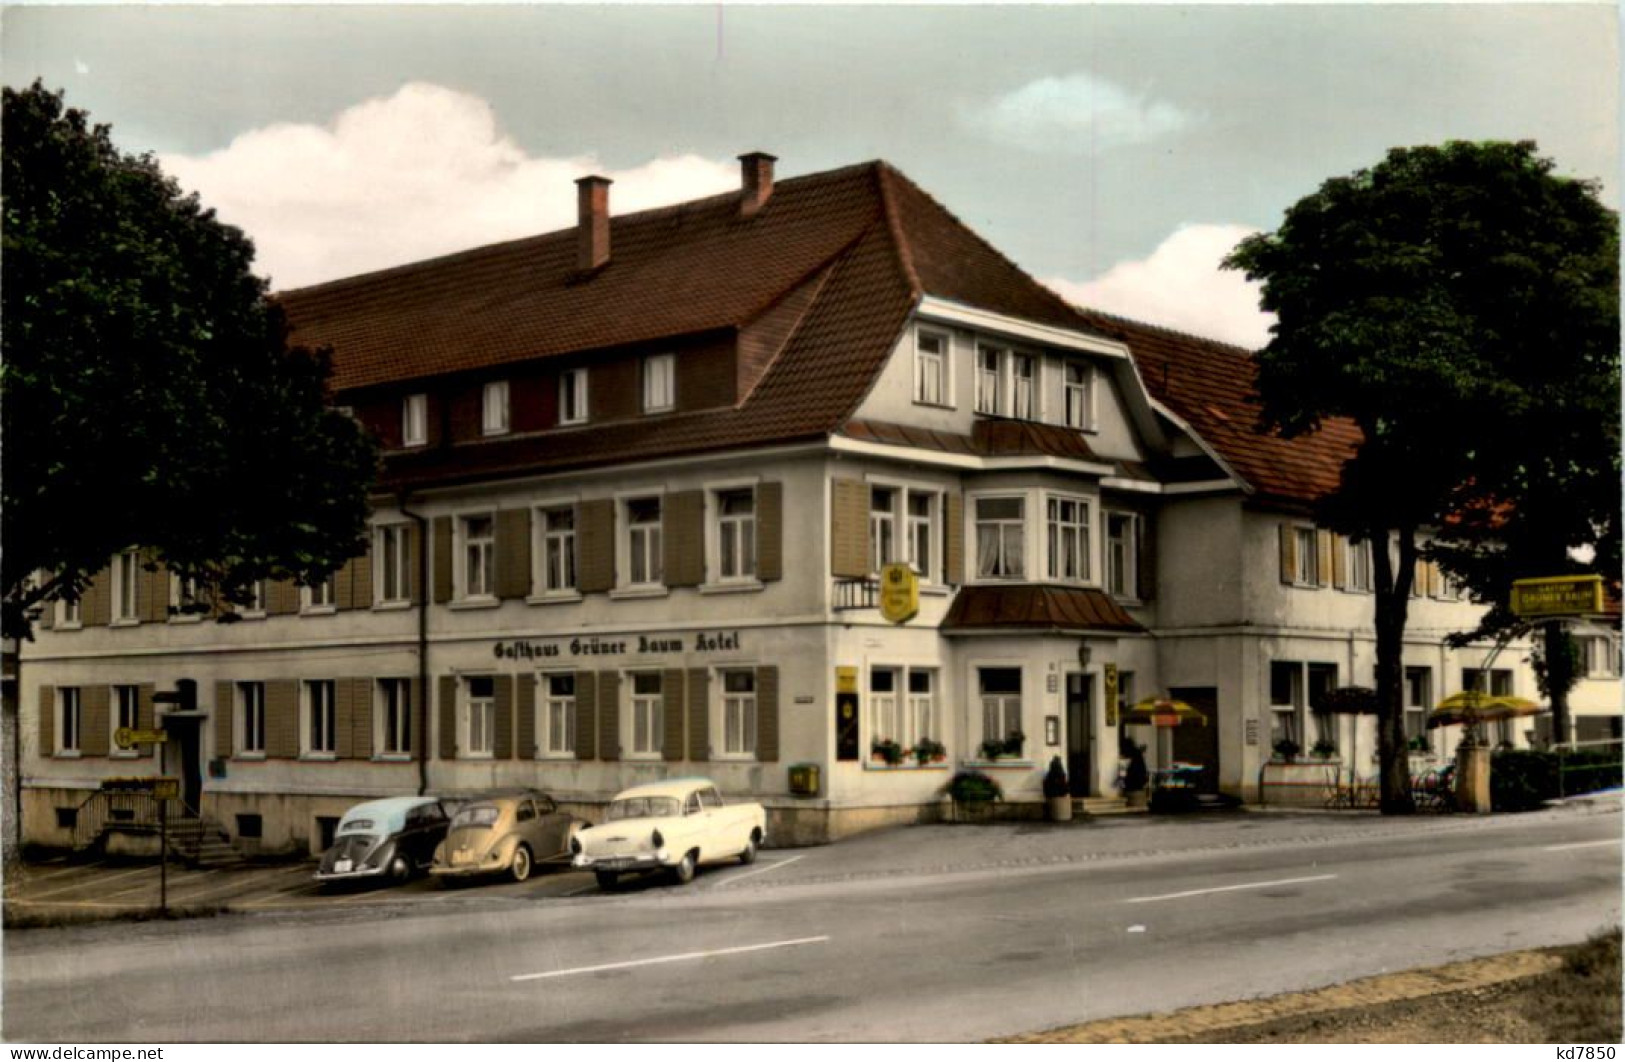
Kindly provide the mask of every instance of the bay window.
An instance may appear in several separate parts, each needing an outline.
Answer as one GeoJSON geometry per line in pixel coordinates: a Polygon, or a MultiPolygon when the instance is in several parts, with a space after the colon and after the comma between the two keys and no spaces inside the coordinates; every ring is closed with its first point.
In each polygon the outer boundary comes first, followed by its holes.
{"type": "Polygon", "coordinates": [[[985,497],[976,499],[977,577],[987,579],[1019,579],[1025,577],[1024,551],[1025,525],[1024,515],[1025,499],[1021,497],[985,497]]]}
{"type": "Polygon", "coordinates": [[[1086,581],[1090,575],[1090,532],[1090,504],[1086,501],[1074,498],[1050,497],[1048,501],[1047,524],[1049,553],[1048,574],[1051,579],[1071,581],[1086,581]]]}

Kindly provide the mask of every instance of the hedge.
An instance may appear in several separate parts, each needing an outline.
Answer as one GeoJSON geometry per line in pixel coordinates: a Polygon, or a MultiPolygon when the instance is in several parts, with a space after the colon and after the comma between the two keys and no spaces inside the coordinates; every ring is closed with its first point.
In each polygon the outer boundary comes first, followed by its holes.
{"type": "Polygon", "coordinates": [[[1582,750],[1560,756],[1557,752],[1532,750],[1506,750],[1493,753],[1490,782],[1492,808],[1496,811],[1514,811],[1538,808],[1547,800],[1622,786],[1622,770],[1619,753],[1613,750],[1582,750]]]}

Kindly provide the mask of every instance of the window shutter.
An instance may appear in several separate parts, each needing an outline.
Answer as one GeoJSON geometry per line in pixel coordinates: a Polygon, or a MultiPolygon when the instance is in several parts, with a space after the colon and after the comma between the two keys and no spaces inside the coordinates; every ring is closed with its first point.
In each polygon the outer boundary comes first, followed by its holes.
{"type": "Polygon", "coordinates": [[[780,580],[783,575],[783,521],[782,510],[783,488],[781,482],[767,482],[758,485],[756,492],[757,578],[764,582],[780,580]]]}
{"type": "Polygon", "coordinates": [[[756,669],[756,694],[757,716],[756,759],[762,762],[777,762],[779,758],[779,709],[778,668],[774,666],[763,666],[756,669]]]}
{"type": "Polygon", "coordinates": [[[1297,557],[1296,550],[1296,531],[1290,523],[1278,523],[1278,533],[1280,564],[1279,578],[1283,584],[1293,585],[1296,580],[1297,557]]]}
{"type": "Polygon", "coordinates": [[[38,625],[40,630],[52,630],[55,626],[55,621],[58,603],[53,599],[44,601],[38,625]]]}
{"type": "Polygon", "coordinates": [[[407,546],[407,581],[410,599],[414,604],[422,604],[424,599],[423,545],[420,525],[415,522],[409,525],[405,534],[407,546]]]}
{"type": "Polygon", "coordinates": [[[295,583],[289,580],[268,581],[266,589],[266,610],[268,615],[283,615],[294,614],[299,611],[299,588],[295,583]]]}
{"type": "Polygon", "coordinates": [[[958,492],[948,492],[945,496],[945,539],[946,581],[954,585],[961,585],[964,581],[964,496],[958,492]]]}
{"type": "Polygon", "coordinates": [[[265,716],[267,756],[277,758],[296,758],[298,754],[298,691],[296,679],[265,681],[265,716]]]}
{"type": "Polygon", "coordinates": [[[1317,585],[1323,587],[1328,585],[1333,565],[1333,536],[1330,531],[1322,529],[1316,529],[1315,537],[1317,550],[1316,579],[1317,585]]]}
{"type": "Polygon", "coordinates": [[[455,760],[457,751],[456,712],[457,678],[451,675],[442,675],[439,680],[438,703],[438,757],[445,760],[455,760]]]}
{"type": "Polygon", "coordinates": [[[353,678],[349,680],[351,687],[351,754],[354,759],[371,760],[374,751],[373,726],[373,681],[368,678],[353,678]]]}
{"type": "MultiPolygon", "coordinates": [[[[153,729],[155,725],[155,706],[153,698],[156,686],[150,682],[138,685],[137,708],[137,726],[141,729],[153,729]]],[[[142,753],[144,757],[158,758],[160,746],[156,745],[146,746],[142,753]]]]}
{"type": "Polygon", "coordinates": [[[578,671],[575,675],[576,700],[575,755],[578,760],[591,760],[595,758],[597,749],[596,710],[596,674],[589,671],[578,671]]]}
{"type": "Polygon", "coordinates": [[[1136,521],[1136,529],[1138,537],[1135,569],[1137,597],[1143,601],[1153,601],[1157,595],[1157,546],[1156,529],[1157,513],[1148,511],[1139,515],[1136,521]]]}
{"type": "MultiPolygon", "coordinates": [[[[231,757],[234,750],[235,707],[234,684],[229,681],[217,681],[215,685],[214,716],[215,757],[223,759],[231,757]]],[[[142,688],[142,706],[141,715],[145,715],[148,686],[142,688]]],[[[142,726],[148,725],[143,721],[142,726]]]]}
{"type": "Polygon", "coordinates": [[[1331,580],[1333,588],[1340,589],[1345,589],[1348,583],[1347,560],[1350,546],[1348,538],[1339,534],[1334,536],[1332,548],[1331,580]]]}
{"type": "Polygon", "coordinates": [[[501,760],[514,759],[513,720],[513,675],[498,675],[494,677],[495,729],[492,745],[493,758],[501,760]]]}
{"type": "Polygon", "coordinates": [[[92,579],[85,595],[82,611],[82,625],[87,626],[107,626],[111,619],[111,571],[107,568],[102,568],[92,579]]]}
{"type": "Polygon", "coordinates": [[[81,723],[80,748],[84,756],[107,756],[109,752],[110,736],[110,688],[105,685],[92,685],[83,688],[81,694],[82,716],[81,723]]]}
{"type": "Polygon", "coordinates": [[[453,585],[453,531],[451,518],[443,516],[433,519],[433,599],[436,604],[451,601],[453,585]]]}
{"type": "Polygon", "coordinates": [[[662,751],[663,758],[668,762],[682,761],[685,756],[685,719],[684,672],[679,669],[665,669],[662,675],[662,718],[663,722],[662,751]]]}
{"type": "Polygon", "coordinates": [[[370,609],[373,603],[374,590],[373,583],[373,564],[370,549],[351,559],[352,573],[352,584],[351,607],[355,609],[370,609]]]}
{"type": "Polygon", "coordinates": [[[162,564],[158,563],[150,551],[142,551],[139,555],[139,567],[136,574],[137,596],[136,614],[142,622],[165,622],[170,618],[171,582],[170,573],[162,564]],[[149,563],[155,566],[150,572],[146,567],[149,563]]]}
{"type": "Polygon", "coordinates": [[[617,671],[602,671],[598,673],[597,696],[599,735],[599,758],[608,761],[620,760],[619,731],[619,693],[620,677],[617,671]]]}
{"type": "Polygon", "coordinates": [[[581,502],[578,508],[579,526],[575,537],[577,554],[577,575],[580,590],[584,593],[605,592],[615,588],[615,550],[614,503],[612,499],[597,499],[581,502]]]}
{"type": "Polygon", "coordinates": [[[833,575],[840,577],[862,578],[869,574],[868,509],[869,490],[861,480],[847,479],[833,479],[831,483],[831,567],[833,575]]]}
{"type": "Polygon", "coordinates": [[[352,683],[346,679],[339,679],[334,682],[334,750],[337,758],[344,759],[353,758],[353,732],[354,700],[352,683]]]}
{"type": "Polygon", "coordinates": [[[667,494],[663,500],[662,511],[663,583],[670,587],[690,587],[700,585],[705,580],[704,495],[702,491],[686,491],[667,494]]]}
{"type": "Polygon", "coordinates": [[[1428,596],[1441,599],[1444,595],[1442,572],[1437,561],[1429,560],[1427,564],[1428,596]]]}
{"type": "Polygon", "coordinates": [[[531,514],[529,509],[512,509],[498,511],[495,522],[496,585],[497,597],[506,599],[527,597],[531,593],[532,575],[531,548],[531,514]]]}
{"type": "Polygon", "coordinates": [[[39,739],[38,756],[43,759],[52,756],[55,751],[55,687],[48,685],[40,685],[38,694],[39,716],[38,720],[39,739]]]}
{"type": "Polygon", "coordinates": [[[531,672],[517,676],[517,691],[515,703],[516,723],[516,757],[524,759],[533,759],[538,753],[536,733],[536,698],[537,676],[531,672]]]}
{"type": "Polygon", "coordinates": [[[334,587],[333,598],[333,608],[340,611],[352,609],[352,605],[354,578],[353,559],[346,562],[332,574],[334,587]]]}
{"type": "Polygon", "coordinates": [[[691,708],[688,731],[689,744],[688,760],[704,763],[710,757],[709,734],[710,708],[709,683],[709,670],[705,668],[693,668],[688,670],[688,702],[691,708]]]}

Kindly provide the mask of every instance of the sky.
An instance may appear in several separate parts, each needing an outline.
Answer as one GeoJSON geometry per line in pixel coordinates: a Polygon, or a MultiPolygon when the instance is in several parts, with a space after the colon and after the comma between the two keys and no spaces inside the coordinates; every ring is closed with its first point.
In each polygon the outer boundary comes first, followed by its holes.
{"type": "Polygon", "coordinates": [[[1610,207],[1619,200],[1619,27],[1612,3],[1403,5],[693,6],[443,6],[5,7],[0,10],[0,69],[10,87],[40,80],[111,128],[122,149],[153,153],[169,173],[256,241],[258,270],[282,290],[574,224],[576,176],[609,175],[613,214],[737,188],[739,154],[760,149],[777,155],[780,178],[881,158],[889,160],[1030,273],[1079,304],[1249,346],[1262,345],[1268,325],[1251,284],[1217,264],[1245,234],[1275,228],[1287,207],[1326,180],[1378,163],[1388,148],[1458,139],[1534,139],[1563,175],[1598,180],[1610,207]]]}

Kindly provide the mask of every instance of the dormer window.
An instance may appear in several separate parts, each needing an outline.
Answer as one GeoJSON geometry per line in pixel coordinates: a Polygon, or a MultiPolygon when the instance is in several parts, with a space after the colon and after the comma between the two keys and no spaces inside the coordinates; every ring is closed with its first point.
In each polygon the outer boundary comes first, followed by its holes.
{"type": "Polygon", "coordinates": [[[425,445],[427,441],[427,394],[418,393],[407,396],[403,403],[401,437],[402,445],[408,447],[425,445]]]}
{"type": "Polygon", "coordinates": [[[648,413],[669,411],[674,408],[675,382],[675,355],[663,354],[645,358],[643,364],[643,412],[648,413]]]}
{"type": "Polygon", "coordinates": [[[1087,430],[1094,428],[1093,367],[1083,362],[1069,362],[1065,365],[1064,388],[1066,426],[1076,429],[1087,430]]]}
{"type": "Polygon", "coordinates": [[[948,337],[942,334],[921,329],[916,334],[914,399],[916,403],[941,406],[948,405],[947,365],[948,337]]]}
{"type": "Polygon", "coordinates": [[[1001,357],[1003,353],[1000,349],[984,345],[978,347],[976,357],[976,385],[975,412],[997,415],[1000,411],[1001,357]]]}
{"type": "Polygon", "coordinates": [[[565,425],[584,423],[588,418],[588,378],[585,368],[564,370],[560,377],[559,400],[559,423],[565,425]]]}
{"type": "Polygon", "coordinates": [[[1012,375],[1012,403],[1011,416],[1022,419],[1032,420],[1037,418],[1037,396],[1036,392],[1037,360],[1033,355],[1017,354],[1011,357],[1012,375]]]}
{"type": "Polygon", "coordinates": [[[482,411],[482,430],[485,435],[506,434],[510,429],[509,387],[507,380],[487,382],[484,387],[482,411]]]}

